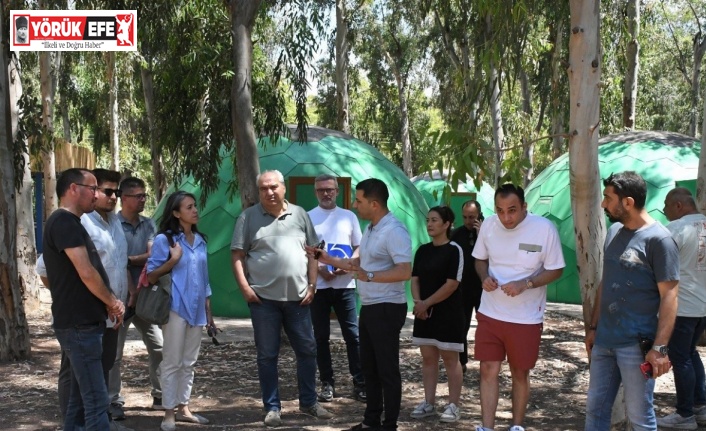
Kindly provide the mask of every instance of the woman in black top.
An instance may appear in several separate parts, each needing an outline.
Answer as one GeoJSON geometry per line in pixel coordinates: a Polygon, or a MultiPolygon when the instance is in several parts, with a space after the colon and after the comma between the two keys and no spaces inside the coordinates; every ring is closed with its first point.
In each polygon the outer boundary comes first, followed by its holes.
{"type": "Polygon", "coordinates": [[[427,231],[433,242],[422,245],[415,254],[411,285],[414,307],[413,312],[415,316],[413,335],[413,343],[419,345],[423,361],[422,369],[425,392],[425,400],[412,411],[411,416],[417,418],[436,415],[434,404],[436,387],[438,379],[438,366],[439,356],[443,359],[448,377],[449,401],[440,417],[441,422],[456,422],[460,417],[460,412],[458,407],[462,384],[462,372],[459,360],[459,352],[463,351],[464,325],[464,315],[462,307],[461,293],[458,287],[463,271],[463,253],[460,246],[448,239],[454,219],[454,214],[449,207],[434,207],[429,212],[427,218],[427,231]]]}

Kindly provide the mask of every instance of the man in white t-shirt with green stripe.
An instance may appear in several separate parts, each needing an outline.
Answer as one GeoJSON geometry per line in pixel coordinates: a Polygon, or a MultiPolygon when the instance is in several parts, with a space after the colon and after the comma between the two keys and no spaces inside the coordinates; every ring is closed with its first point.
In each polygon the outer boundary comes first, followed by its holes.
{"type": "Polygon", "coordinates": [[[546,300],[546,285],[560,277],[565,265],[557,228],[548,219],[528,213],[523,188],[512,184],[504,184],[495,191],[495,215],[487,218],[482,225],[473,253],[476,271],[482,282],[481,304],[477,314],[478,325],[475,336],[475,359],[480,360],[482,426],[476,428],[477,431],[493,430],[499,395],[498,378],[502,363],[507,358],[512,377],[512,424],[509,431],[524,431],[523,424],[530,391],[529,372],[534,367],[538,357],[546,300]]]}

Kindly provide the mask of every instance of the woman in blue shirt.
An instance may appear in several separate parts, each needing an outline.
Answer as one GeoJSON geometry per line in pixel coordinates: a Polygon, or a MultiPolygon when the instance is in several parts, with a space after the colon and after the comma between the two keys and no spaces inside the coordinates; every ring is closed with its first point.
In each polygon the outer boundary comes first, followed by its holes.
{"type": "Polygon", "coordinates": [[[160,276],[171,272],[171,309],[168,323],[162,326],[164,340],[163,349],[163,359],[160,366],[162,393],[162,403],[165,409],[165,415],[161,425],[161,431],[172,431],[176,429],[175,421],[182,421],[203,424],[209,423],[207,419],[191,412],[188,405],[194,378],[194,365],[198,357],[203,326],[207,325],[215,330],[215,325],[211,314],[210,301],[211,292],[208,276],[206,238],[197,230],[198,214],[194,195],[186,192],[178,191],[169,196],[162,215],[159,232],[154,240],[147,268],[149,283],[156,283],[160,276]]]}

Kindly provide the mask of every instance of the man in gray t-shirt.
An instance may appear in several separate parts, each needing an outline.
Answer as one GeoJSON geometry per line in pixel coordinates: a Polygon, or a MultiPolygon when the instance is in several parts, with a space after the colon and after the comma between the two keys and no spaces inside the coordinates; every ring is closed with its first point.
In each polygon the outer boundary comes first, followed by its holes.
{"type": "Polygon", "coordinates": [[[279,426],[281,407],[278,385],[278,359],[282,327],[285,330],[296,356],[299,393],[299,410],[316,417],[327,419],[334,416],[318,404],[316,390],[316,346],[309,307],[316,292],[317,261],[305,254],[304,247],[317,241],[317,236],[311,220],[304,209],[288,202],[284,198],[286,190],[282,174],[278,171],[265,171],[257,177],[260,203],[244,210],[237,219],[231,244],[233,272],[242,294],[250,309],[257,353],[258,371],[264,406],[267,413],[264,421],[266,426],[279,426]]]}
{"type": "Polygon", "coordinates": [[[598,290],[598,296],[586,337],[586,345],[591,361],[585,430],[609,430],[611,423],[611,409],[619,387],[622,382],[628,416],[635,430],[657,430],[653,405],[654,379],[667,372],[670,366],[667,347],[674,325],[677,308],[677,298],[679,275],[679,251],[669,232],[649,215],[645,208],[647,189],[644,179],[633,171],[612,174],[605,180],[602,206],[613,225],[606,238],[603,278],[598,290]]]}
{"type": "MultiPolygon", "coordinates": [[[[140,214],[144,209],[147,197],[144,180],[133,177],[129,177],[122,180],[119,187],[119,192],[121,199],[121,209],[117,214],[127,241],[127,265],[131,278],[130,286],[131,290],[128,306],[134,307],[136,300],[136,289],[139,275],[147,260],[156,229],[154,223],[151,219],[140,214]]],[[[162,410],[162,396],[159,369],[162,359],[163,337],[161,328],[157,325],[152,324],[133,314],[120,329],[118,347],[115,363],[110,373],[109,395],[111,399],[110,411],[115,419],[125,419],[124,408],[125,399],[121,392],[122,382],[120,372],[122,364],[123,350],[128,330],[132,323],[138,331],[147,349],[149,360],[149,376],[153,401],[151,406],[152,410],[162,410]]]]}

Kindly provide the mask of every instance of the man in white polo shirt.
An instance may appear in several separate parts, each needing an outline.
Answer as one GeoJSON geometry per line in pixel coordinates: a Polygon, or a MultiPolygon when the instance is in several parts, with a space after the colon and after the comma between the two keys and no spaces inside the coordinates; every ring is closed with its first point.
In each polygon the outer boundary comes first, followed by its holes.
{"type": "Polygon", "coordinates": [[[480,385],[481,399],[482,426],[476,427],[476,431],[488,431],[494,428],[499,394],[498,377],[503,359],[507,357],[512,377],[512,425],[509,431],[524,431],[523,424],[530,391],[529,372],[535,365],[538,355],[546,303],[546,285],[560,277],[565,265],[558,233],[554,225],[547,219],[528,213],[523,188],[512,184],[504,184],[495,191],[495,208],[496,214],[485,220],[481,228],[473,253],[477,273],[482,282],[483,291],[477,316],[478,324],[475,337],[475,358],[480,361],[481,381],[480,385]]]}

